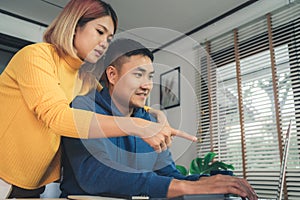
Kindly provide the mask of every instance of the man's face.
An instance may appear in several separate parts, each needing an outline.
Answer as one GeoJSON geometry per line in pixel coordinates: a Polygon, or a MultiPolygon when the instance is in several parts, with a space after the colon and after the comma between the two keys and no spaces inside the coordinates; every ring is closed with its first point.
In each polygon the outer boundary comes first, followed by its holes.
{"type": "Polygon", "coordinates": [[[144,106],[149,95],[153,87],[153,82],[152,78],[153,78],[154,71],[151,59],[149,57],[141,55],[135,55],[126,59],[127,62],[123,63],[122,66],[119,66],[120,71],[116,70],[115,81],[112,88],[110,92],[115,104],[117,105],[121,112],[131,112],[133,108],[138,107],[142,107],[144,106]]]}

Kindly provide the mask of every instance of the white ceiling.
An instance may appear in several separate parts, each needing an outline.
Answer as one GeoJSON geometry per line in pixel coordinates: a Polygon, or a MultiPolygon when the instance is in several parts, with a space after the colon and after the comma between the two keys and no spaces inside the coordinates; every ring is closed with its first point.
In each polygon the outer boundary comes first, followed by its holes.
{"type": "MultiPolygon", "coordinates": [[[[119,31],[127,30],[144,27],[160,27],[158,28],[173,30],[180,33],[186,33],[235,8],[248,1],[246,0],[106,0],[106,2],[110,3],[117,13],[119,20],[119,31]]],[[[61,10],[68,0],[0,0],[0,9],[17,14],[29,19],[37,21],[48,25],[61,10]]],[[[162,33],[154,38],[145,38],[149,40],[156,40],[155,43],[166,43],[176,37],[176,34],[171,36],[169,33],[162,33]]]]}

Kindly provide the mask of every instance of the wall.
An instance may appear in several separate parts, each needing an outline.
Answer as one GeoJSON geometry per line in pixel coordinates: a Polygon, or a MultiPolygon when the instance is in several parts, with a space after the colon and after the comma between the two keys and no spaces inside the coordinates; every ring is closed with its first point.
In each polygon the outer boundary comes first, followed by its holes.
{"type": "MultiPolygon", "coordinates": [[[[179,66],[180,68],[180,106],[175,107],[164,110],[172,127],[182,130],[192,135],[196,135],[197,129],[196,109],[197,105],[196,97],[194,89],[195,88],[194,77],[197,70],[195,67],[196,63],[195,56],[196,52],[194,47],[199,46],[196,41],[189,37],[186,37],[182,42],[180,46],[175,45],[170,46],[159,53],[155,54],[155,75],[154,82],[157,83],[153,90],[151,97],[151,106],[159,105],[160,98],[159,100],[160,89],[159,85],[160,81],[160,74],[170,70],[179,66]]],[[[171,150],[173,154],[173,157],[177,164],[185,165],[190,162],[191,158],[196,157],[196,144],[176,136],[172,145],[171,150]],[[188,157],[184,155],[190,155],[188,157]]]]}
{"type": "Polygon", "coordinates": [[[23,20],[18,19],[8,15],[1,13],[0,14],[0,32],[4,34],[12,36],[33,42],[38,42],[42,41],[42,35],[45,29],[46,28],[23,20]]]}

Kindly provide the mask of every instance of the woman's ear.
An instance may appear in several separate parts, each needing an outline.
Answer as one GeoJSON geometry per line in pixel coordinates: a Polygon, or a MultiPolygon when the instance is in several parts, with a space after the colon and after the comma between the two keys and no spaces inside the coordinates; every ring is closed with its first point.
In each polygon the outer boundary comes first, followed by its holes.
{"type": "Polygon", "coordinates": [[[117,81],[118,74],[117,69],[113,66],[108,66],[106,69],[106,73],[108,81],[108,84],[115,85],[117,81]]]}

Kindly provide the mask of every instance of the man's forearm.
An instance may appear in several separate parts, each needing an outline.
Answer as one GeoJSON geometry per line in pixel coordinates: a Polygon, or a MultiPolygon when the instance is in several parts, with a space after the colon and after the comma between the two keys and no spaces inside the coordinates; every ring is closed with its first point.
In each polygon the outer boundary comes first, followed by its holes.
{"type": "Polygon", "coordinates": [[[170,184],[169,187],[167,195],[167,198],[170,198],[183,195],[185,194],[189,194],[190,192],[188,191],[191,183],[191,181],[189,181],[173,179],[170,184]]]}

